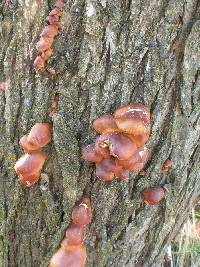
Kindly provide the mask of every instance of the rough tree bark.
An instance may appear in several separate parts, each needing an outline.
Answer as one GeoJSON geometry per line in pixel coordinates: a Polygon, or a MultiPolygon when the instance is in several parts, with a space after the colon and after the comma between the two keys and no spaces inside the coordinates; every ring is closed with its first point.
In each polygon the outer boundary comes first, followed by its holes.
{"type": "Polygon", "coordinates": [[[104,267],[139,267],[162,266],[164,252],[186,219],[190,208],[194,203],[200,188],[199,174],[200,150],[199,144],[200,78],[199,72],[200,58],[199,50],[200,42],[200,22],[199,18],[200,2],[196,0],[109,0],[80,0],[66,1],[62,15],[65,26],[60,32],[54,44],[54,54],[48,62],[48,67],[55,70],[57,74],[36,74],[31,64],[37,53],[35,46],[42,28],[46,25],[45,18],[55,1],[28,0],[14,0],[6,1],[2,0],[0,4],[0,82],[10,80],[8,92],[0,92],[0,152],[1,210],[0,267],[30,267],[47,266],[50,258],[57,248],[69,222],[73,205],[84,192],[92,196],[94,219],[89,228],[86,242],[88,254],[87,266],[104,267]],[[93,165],[85,163],[80,156],[81,145],[91,142],[96,135],[91,126],[92,120],[102,114],[113,111],[122,104],[132,102],[143,102],[151,109],[152,119],[152,132],[148,143],[149,158],[145,167],[146,175],[132,174],[129,180],[123,183],[118,180],[107,183],[102,182],[96,178],[93,165]],[[52,98],[57,91],[61,95],[57,112],[53,117],[53,143],[47,148],[48,160],[43,171],[49,176],[49,184],[46,191],[41,190],[41,182],[26,191],[20,186],[13,168],[17,158],[23,153],[18,144],[19,137],[28,132],[34,123],[52,120],[48,116],[52,98]],[[140,193],[144,188],[158,184],[164,184],[168,191],[166,199],[158,206],[152,207],[145,205],[141,198],[140,193]],[[167,174],[160,174],[161,163],[170,156],[173,163],[173,169],[167,174]]]}

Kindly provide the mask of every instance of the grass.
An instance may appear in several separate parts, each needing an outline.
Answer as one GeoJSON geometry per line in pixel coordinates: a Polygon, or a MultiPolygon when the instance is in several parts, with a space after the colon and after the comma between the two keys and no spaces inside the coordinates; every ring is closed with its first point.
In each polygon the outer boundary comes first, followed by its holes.
{"type": "Polygon", "coordinates": [[[192,209],[190,218],[186,222],[176,240],[173,242],[172,247],[172,258],[171,267],[200,267],[200,211],[198,210],[192,209]]]}

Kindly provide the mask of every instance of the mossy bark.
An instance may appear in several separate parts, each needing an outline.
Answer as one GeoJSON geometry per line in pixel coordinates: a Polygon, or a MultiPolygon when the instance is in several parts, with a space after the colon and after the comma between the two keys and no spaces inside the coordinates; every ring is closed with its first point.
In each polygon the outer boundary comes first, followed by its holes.
{"type": "Polygon", "coordinates": [[[30,267],[47,266],[50,258],[57,248],[64,235],[64,231],[69,222],[73,205],[84,192],[90,195],[93,203],[94,222],[89,226],[86,242],[88,254],[87,266],[104,267],[153,267],[162,266],[164,254],[170,242],[177,234],[197,196],[200,188],[199,172],[200,158],[199,136],[200,126],[200,77],[199,73],[200,59],[200,22],[199,18],[200,2],[196,0],[167,1],[135,0],[100,0],[96,1],[84,0],[66,1],[61,18],[64,25],[53,45],[54,53],[47,65],[50,72],[35,74],[32,64],[37,54],[35,46],[42,28],[46,25],[45,18],[55,1],[45,1],[1,0],[0,8],[0,82],[9,81],[9,89],[5,92],[0,92],[0,193],[0,232],[0,267],[30,267]],[[151,109],[152,121],[152,131],[148,144],[149,158],[145,168],[146,175],[131,174],[130,180],[124,182],[116,181],[105,183],[96,178],[93,165],[88,164],[81,159],[80,150],[82,145],[92,142],[97,135],[91,126],[92,120],[102,114],[113,111],[123,103],[142,102],[151,109]],[[26,191],[19,185],[18,178],[13,168],[16,161],[23,153],[18,144],[19,138],[28,132],[35,122],[51,121],[49,114],[52,99],[55,93],[61,94],[57,112],[53,117],[53,142],[45,149],[48,153],[48,160],[43,171],[49,178],[48,190],[42,190],[41,185],[42,181],[26,191]],[[143,203],[140,192],[145,188],[160,184],[165,185],[168,194],[159,206],[148,206],[143,203]],[[160,172],[160,166],[169,156],[174,164],[171,171],[164,174],[160,172]]]}

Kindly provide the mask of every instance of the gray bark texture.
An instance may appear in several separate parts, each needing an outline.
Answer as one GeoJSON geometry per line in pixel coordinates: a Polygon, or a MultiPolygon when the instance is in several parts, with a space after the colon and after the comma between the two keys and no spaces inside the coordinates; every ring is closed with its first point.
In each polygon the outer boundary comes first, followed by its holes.
{"type": "Polygon", "coordinates": [[[59,246],[71,217],[72,206],[81,198],[83,192],[91,196],[93,204],[93,220],[87,231],[86,245],[88,254],[87,267],[161,267],[166,250],[172,239],[177,235],[198,195],[200,188],[199,172],[200,158],[199,136],[200,124],[200,51],[200,0],[194,0],[79,0],[65,1],[61,19],[63,26],[53,45],[54,53],[46,65],[50,71],[42,74],[35,73],[32,63],[37,54],[35,47],[41,31],[47,24],[45,18],[53,7],[55,1],[27,0],[0,0],[0,82],[9,81],[9,89],[5,92],[0,92],[0,221],[0,267],[45,267],[59,246]],[[96,178],[94,165],[81,160],[80,149],[82,145],[92,142],[97,135],[91,125],[93,119],[103,114],[114,111],[118,107],[129,102],[142,102],[150,108],[152,119],[152,132],[148,142],[149,156],[144,177],[134,172],[128,181],[122,182],[118,179],[105,183],[96,178]],[[53,122],[53,142],[46,148],[48,159],[43,170],[48,176],[49,180],[47,190],[42,190],[42,180],[29,189],[23,189],[14,170],[14,164],[23,153],[18,144],[20,136],[28,133],[35,122],[53,122]],[[165,185],[167,192],[166,198],[158,205],[152,206],[145,205],[140,194],[143,189],[154,185],[165,185]],[[52,119],[48,116],[52,99],[56,93],[61,94],[57,112],[52,119]],[[174,164],[169,173],[160,173],[160,166],[169,156],[174,164]]]}

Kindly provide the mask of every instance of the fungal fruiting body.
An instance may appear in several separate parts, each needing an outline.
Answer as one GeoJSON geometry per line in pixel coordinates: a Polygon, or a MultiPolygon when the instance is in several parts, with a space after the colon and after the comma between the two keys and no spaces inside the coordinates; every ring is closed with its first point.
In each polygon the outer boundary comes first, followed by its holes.
{"type": "Polygon", "coordinates": [[[96,152],[95,148],[95,144],[90,144],[82,148],[82,157],[87,161],[89,161],[97,163],[101,161],[102,161],[103,157],[104,156],[102,156],[98,153],[96,152]]]}
{"type": "Polygon", "coordinates": [[[119,128],[118,128],[114,118],[111,114],[105,114],[94,120],[93,124],[93,128],[98,132],[101,134],[112,132],[119,132],[119,128]]]}
{"type": "Polygon", "coordinates": [[[73,209],[72,214],[72,221],[74,224],[81,225],[86,225],[90,223],[92,219],[91,201],[90,200],[88,197],[84,197],[73,209]]]}
{"type": "Polygon", "coordinates": [[[46,61],[50,58],[53,53],[53,50],[54,49],[51,48],[47,49],[47,50],[43,52],[41,56],[44,61],[46,61]]]}
{"type": "Polygon", "coordinates": [[[86,229],[86,225],[90,223],[92,218],[92,212],[91,201],[89,197],[83,196],[80,202],[75,205],[72,212],[72,220],[66,230],[65,236],[61,243],[61,246],[51,259],[49,267],[84,267],[85,265],[87,256],[86,249],[83,243],[85,239],[86,229]]]}
{"type": "Polygon", "coordinates": [[[150,113],[147,107],[140,103],[133,103],[135,104],[130,104],[122,107],[116,110],[114,114],[114,117],[117,125],[120,130],[124,132],[129,134],[139,136],[137,135],[142,135],[147,134],[150,130],[150,113]]]}
{"type": "Polygon", "coordinates": [[[28,188],[29,187],[30,187],[36,183],[39,179],[41,174],[40,170],[39,172],[32,175],[25,176],[21,175],[19,175],[19,180],[20,182],[23,186],[28,188]]]}
{"type": "Polygon", "coordinates": [[[27,137],[26,135],[21,137],[19,142],[20,146],[24,149],[25,152],[31,152],[39,150],[41,148],[37,145],[35,145],[27,141],[27,137]]]}
{"type": "Polygon", "coordinates": [[[143,197],[145,202],[150,205],[155,205],[159,203],[164,197],[165,196],[165,192],[163,188],[161,187],[151,187],[153,188],[148,188],[144,189],[143,193],[143,197]]]}
{"type": "Polygon", "coordinates": [[[144,172],[143,170],[139,172],[139,175],[144,176],[145,174],[145,170],[144,172]]]}
{"type": "Polygon", "coordinates": [[[135,144],[125,135],[122,133],[110,133],[106,134],[103,134],[98,137],[96,141],[96,146],[95,148],[98,153],[99,150],[99,152],[103,149],[107,151],[108,151],[109,155],[112,156],[113,156],[120,160],[124,160],[129,158],[135,154],[137,150],[137,148],[135,144]]]}
{"type": "Polygon", "coordinates": [[[128,135],[131,140],[135,143],[137,147],[142,147],[147,142],[149,138],[150,132],[146,133],[148,134],[140,135],[128,135]]]}
{"type": "Polygon", "coordinates": [[[9,84],[9,82],[7,81],[0,83],[0,91],[4,91],[8,90],[9,84]]]}
{"type": "Polygon", "coordinates": [[[101,179],[105,181],[109,181],[113,180],[117,175],[121,180],[125,180],[129,175],[129,171],[124,169],[121,165],[120,167],[119,161],[113,157],[107,159],[103,159],[100,163],[96,164],[96,175],[101,179]]]}
{"type": "Polygon", "coordinates": [[[36,71],[44,71],[45,69],[45,63],[53,53],[52,46],[54,39],[58,33],[58,29],[60,25],[59,22],[59,18],[61,15],[61,10],[64,4],[64,0],[57,0],[54,6],[55,6],[53,10],[51,11],[50,12],[46,19],[49,23],[49,25],[45,27],[42,31],[40,35],[40,39],[36,44],[36,48],[41,54],[42,55],[36,57],[34,61],[33,65],[36,71]]]}
{"type": "Polygon", "coordinates": [[[59,94],[58,93],[56,94],[55,95],[51,105],[51,110],[49,114],[50,118],[51,117],[56,113],[59,100],[59,94]]]}
{"type": "Polygon", "coordinates": [[[47,156],[45,152],[41,151],[41,149],[45,146],[50,143],[51,139],[52,131],[52,125],[49,123],[36,123],[31,129],[27,137],[27,135],[26,135],[20,138],[19,145],[25,150],[23,151],[28,152],[19,159],[18,160],[15,165],[15,170],[18,175],[19,175],[19,179],[22,185],[26,187],[29,187],[38,181],[40,177],[41,171],[47,156]]]}
{"type": "Polygon", "coordinates": [[[72,222],[68,227],[66,231],[66,240],[69,246],[78,246],[82,244],[85,238],[86,229],[85,225],[79,225],[72,222]]]}
{"type": "Polygon", "coordinates": [[[148,152],[146,146],[139,148],[134,155],[127,160],[121,160],[119,161],[119,165],[123,166],[125,168],[131,171],[136,171],[142,169],[146,161],[148,156],[148,152]]]}
{"type": "Polygon", "coordinates": [[[86,257],[87,257],[86,253],[86,249],[84,245],[80,246],[77,246],[76,249],[72,250],[67,250],[62,247],[55,253],[50,262],[50,263],[49,267],[84,267],[86,262],[86,257]]]}
{"type": "Polygon", "coordinates": [[[62,9],[62,8],[64,5],[64,1],[62,0],[57,0],[55,4],[55,7],[61,9],[62,9]]]}
{"type": "Polygon", "coordinates": [[[52,125],[49,123],[36,123],[31,129],[29,134],[22,137],[21,138],[19,144],[20,142],[20,145],[25,151],[30,152],[38,150],[50,143],[52,134],[52,125]]]}
{"type": "Polygon", "coordinates": [[[168,172],[172,167],[172,161],[169,159],[165,160],[166,161],[162,164],[161,168],[161,172],[168,172]]]}
{"type": "Polygon", "coordinates": [[[30,132],[27,137],[27,141],[34,145],[38,146],[39,147],[43,147],[47,145],[51,141],[52,129],[52,125],[49,123],[36,123],[32,128],[30,132]]]}
{"type": "Polygon", "coordinates": [[[44,52],[50,48],[52,44],[53,40],[53,38],[43,37],[42,36],[36,45],[36,49],[40,52],[44,52]]]}
{"type": "Polygon", "coordinates": [[[25,187],[29,187],[38,181],[42,168],[46,159],[46,153],[41,151],[37,152],[34,152],[30,154],[26,154],[21,157],[16,163],[15,166],[15,170],[16,172],[19,176],[20,181],[25,187]]]}
{"type": "Polygon", "coordinates": [[[26,154],[21,157],[16,163],[15,165],[15,169],[16,173],[21,175],[23,176],[27,176],[32,175],[39,172],[41,170],[46,158],[46,153],[41,151],[39,152],[35,152],[31,154],[26,154]]]}
{"type": "Polygon", "coordinates": [[[36,71],[37,70],[44,71],[45,67],[45,61],[41,56],[37,56],[34,61],[33,65],[36,71]]]}
{"type": "Polygon", "coordinates": [[[129,175],[129,171],[139,172],[144,166],[148,156],[148,152],[145,145],[148,140],[150,133],[150,112],[147,107],[140,103],[135,103],[126,105],[119,108],[113,114],[105,114],[94,120],[93,125],[94,129],[100,134],[94,143],[86,146],[82,148],[82,157],[87,161],[96,163],[96,174],[101,180],[108,181],[113,180],[116,176],[123,180],[127,179],[129,175]]]}
{"type": "Polygon", "coordinates": [[[56,25],[49,25],[45,27],[40,35],[42,37],[47,36],[45,37],[54,38],[58,33],[58,26],[56,25]]]}

